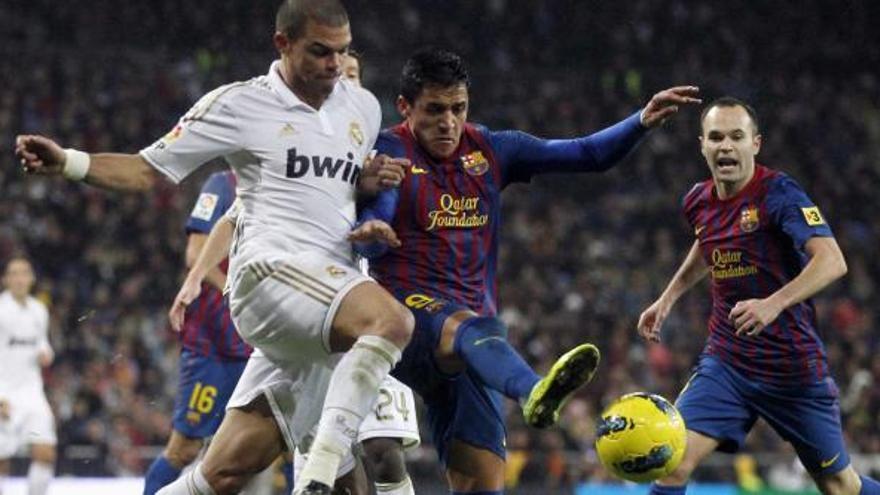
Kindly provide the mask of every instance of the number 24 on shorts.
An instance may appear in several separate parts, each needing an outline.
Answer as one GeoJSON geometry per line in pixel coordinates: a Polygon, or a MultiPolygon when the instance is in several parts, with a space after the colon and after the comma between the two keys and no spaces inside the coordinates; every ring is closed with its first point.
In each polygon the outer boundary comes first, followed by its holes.
{"type": "Polygon", "coordinates": [[[376,415],[377,420],[382,421],[390,420],[394,418],[394,411],[398,412],[406,423],[408,420],[410,410],[407,404],[407,397],[405,392],[389,390],[385,388],[380,388],[379,395],[374,411],[376,415]],[[388,410],[387,414],[384,410],[388,410]]]}

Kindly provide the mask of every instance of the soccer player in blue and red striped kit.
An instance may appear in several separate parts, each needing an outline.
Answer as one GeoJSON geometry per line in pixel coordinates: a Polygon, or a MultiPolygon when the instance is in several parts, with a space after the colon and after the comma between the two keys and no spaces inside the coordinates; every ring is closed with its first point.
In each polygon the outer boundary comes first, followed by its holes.
{"type": "Polygon", "coordinates": [[[496,269],[501,190],[512,182],[528,182],[533,175],[556,172],[598,172],[608,169],[634,148],[647,131],[688,103],[697,102],[695,87],[677,87],[658,93],[645,108],[617,124],[593,135],[567,140],[543,140],[518,131],[495,132],[467,122],[469,79],[461,58],[450,52],[430,48],[413,55],[404,66],[397,106],[405,122],[381,133],[376,146],[380,157],[408,158],[410,164],[400,187],[382,194],[360,212],[360,225],[351,233],[354,241],[386,228],[388,244],[359,245],[361,252],[371,258],[371,274],[411,309],[417,320],[414,335],[393,374],[424,398],[436,448],[444,465],[452,493],[497,494],[504,489],[505,430],[500,395],[521,402],[527,424],[543,428],[554,424],[567,397],[591,378],[600,358],[597,348],[586,343],[561,356],[544,379],[537,375],[508,343],[506,327],[498,317],[496,269]]]}
{"type": "MultiPolygon", "coordinates": [[[[226,405],[244,368],[252,349],[241,340],[231,320],[228,306],[222,292],[226,277],[225,273],[227,261],[208,272],[199,297],[189,305],[179,336],[181,344],[179,389],[175,401],[172,432],[165,450],[154,461],[146,473],[144,495],[151,495],[176,479],[184,468],[195,460],[206,439],[214,434],[223,419],[226,405]]],[[[235,198],[236,176],[230,171],[213,173],[205,183],[186,224],[187,239],[186,254],[187,267],[194,263],[214,224],[228,210],[235,198]]]]}
{"type": "Polygon", "coordinates": [[[681,465],[669,476],[651,486],[652,495],[684,495],[691,472],[714,450],[735,452],[760,416],[791,445],[823,494],[880,494],[879,482],[855,473],[844,445],[837,388],[830,374],[825,350],[818,332],[812,296],[847,272],[844,257],[819,209],[792,177],[754,162],[762,142],[754,109],[740,100],[724,96],[706,106],[701,117],[701,149],[713,177],[692,187],[683,200],[684,213],[696,237],[686,258],[658,299],[641,314],[637,331],[648,340],[659,341],[661,325],[680,296],[708,274],[711,279],[712,308],[709,320],[709,336],[695,371],[676,402],[687,426],[687,449],[681,465]]]}

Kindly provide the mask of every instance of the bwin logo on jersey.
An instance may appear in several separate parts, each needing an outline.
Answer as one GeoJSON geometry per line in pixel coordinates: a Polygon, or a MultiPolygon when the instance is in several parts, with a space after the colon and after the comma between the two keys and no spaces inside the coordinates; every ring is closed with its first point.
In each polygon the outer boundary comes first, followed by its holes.
{"type": "Polygon", "coordinates": [[[291,178],[299,178],[304,176],[311,171],[317,177],[338,178],[343,181],[351,184],[355,184],[359,175],[361,170],[361,166],[353,162],[354,156],[351,152],[347,153],[347,159],[335,159],[332,157],[324,157],[316,155],[311,156],[299,155],[295,147],[288,150],[286,177],[291,178]]]}

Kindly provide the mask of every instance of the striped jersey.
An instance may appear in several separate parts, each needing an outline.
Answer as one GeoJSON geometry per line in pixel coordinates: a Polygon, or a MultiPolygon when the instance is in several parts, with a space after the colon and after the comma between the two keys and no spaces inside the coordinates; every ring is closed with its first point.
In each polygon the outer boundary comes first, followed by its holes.
{"type": "Polygon", "coordinates": [[[683,202],[684,213],[696,236],[702,257],[710,269],[712,305],[708,326],[709,336],[703,352],[717,357],[754,379],[777,384],[810,383],[823,380],[829,373],[825,350],[817,330],[815,308],[810,299],[788,308],[756,337],[737,336],[728,315],[738,301],[766,298],[797,276],[809,260],[803,246],[813,236],[829,237],[833,235],[817,207],[798,184],[786,174],[756,164],[755,174],[743,190],[732,197],[722,200],[718,199],[712,179],[698,183],[685,196],[683,202]]]}
{"type": "Polygon", "coordinates": [[[491,131],[482,126],[465,124],[458,150],[447,160],[435,160],[421,147],[406,122],[381,132],[376,144],[377,152],[394,157],[407,157],[412,164],[399,188],[383,192],[359,214],[360,221],[383,219],[393,227],[402,244],[399,248],[375,251],[366,246],[356,246],[361,253],[370,257],[371,275],[398,297],[414,292],[424,293],[462,304],[482,315],[495,315],[498,309],[496,272],[499,228],[501,217],[500,193],[509,183],[529,181],[533,175],[550,172],[581,172],[606,170],[633,149],[645,132],[637,113],[613,126],[590,136],[566,140],[544,140],[519,131],[491,131]]]}
{"type": "MultiPolygon", "coordinates": [[[[226,359],[245,359],[251,354],[251,348],[241,340],[231,319],[227,301],[222,292],[207,282],[203,282],[201,294],[187,308],[180,339],[183,347],[198,354],[226,359]]],[[[203,186],[186,224],[186,234],[209,234],[214,225],[230,207],[235,199],[236,176],[230,171],[213,173],[203,186]]],[[[224,260],[219,267],[226,273],[228,260],[224,260]]]]}

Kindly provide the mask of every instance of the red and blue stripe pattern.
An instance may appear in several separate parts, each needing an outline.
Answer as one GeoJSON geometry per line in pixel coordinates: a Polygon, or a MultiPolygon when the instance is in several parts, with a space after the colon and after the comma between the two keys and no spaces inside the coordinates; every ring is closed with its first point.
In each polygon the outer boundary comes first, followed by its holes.
{"type": "Polygon", "coordinates": [[[754,176],[744,189],[732,197],[722,200],[718,198],[712,180],[696,184],[683,200],[684,212],[697,237],[703,259],[710,268],[712,307],[709,323],[709,334],[704,353],[715,355],[751,378],[775,384],[814,383],[827,377],[829,373],[825,348],[818,333],[814,305],[809,299],[784,310],[776,320],[755,337],[737,336],[728,315],[738,301],[767,298],[797,276],[808,261],[803,245],[813,236],[829,237],[833,235],[825,220],[807,222],[807,214],[812,211],[818,212],[815,205],[797,183],[787,175],[757,164],[754,176]]]}

